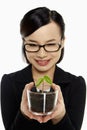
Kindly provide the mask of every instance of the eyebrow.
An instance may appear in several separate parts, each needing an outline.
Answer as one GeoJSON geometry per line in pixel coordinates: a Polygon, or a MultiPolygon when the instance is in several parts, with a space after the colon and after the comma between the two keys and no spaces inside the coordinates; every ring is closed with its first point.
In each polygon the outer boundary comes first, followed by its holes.
{"type": "MultiPolygon", "coordinates": [[[[47,42],[51,42],[57,40],[55,39],[51,39],[49,40],[45,41],[47,42]]],[[[37,42],[38,44],[38,41],[30,39],[27,41],[33,42],[37,42]]],[[[26,40],[25,39],[25,41],[26,41],[26,40]]]]}

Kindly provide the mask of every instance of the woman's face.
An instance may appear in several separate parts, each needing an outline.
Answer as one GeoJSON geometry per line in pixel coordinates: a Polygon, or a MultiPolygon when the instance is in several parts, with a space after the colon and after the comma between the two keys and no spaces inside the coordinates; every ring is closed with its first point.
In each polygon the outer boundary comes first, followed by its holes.
{"type": "Polygon", "coordinates": [[[46,44],[58,43],[62,45],[59,51],[53,52],[46,52],[42,46],[38,52],[27,52],[27,51],[25,52],[27,57],[27,58],[32,65],[34,69],[40,72],[45,72],[50,70],[54,68],[52,67],[55,67],[55,65],[58,61],[60,57],[61,53],[61,50],[63,46],[64,41],[62,40],[61,42],[61,33],[60,28],[56,23],[52,22],[46,25],[41,27],[33,33],[30,35],[24,38],[25,41],[24,44],[28,43],[33,44],[43,45],[46,44]]]}

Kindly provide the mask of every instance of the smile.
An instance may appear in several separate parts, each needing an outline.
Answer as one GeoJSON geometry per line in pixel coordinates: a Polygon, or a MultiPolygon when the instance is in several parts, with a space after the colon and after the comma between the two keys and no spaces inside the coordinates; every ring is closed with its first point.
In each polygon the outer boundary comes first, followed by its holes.
{"type": "Polygon", "coordinates": [[[46,66],[49,62],[51,60],[37,60],[35,61],[39,64],[38,65],[42,66],[46,66]]]}

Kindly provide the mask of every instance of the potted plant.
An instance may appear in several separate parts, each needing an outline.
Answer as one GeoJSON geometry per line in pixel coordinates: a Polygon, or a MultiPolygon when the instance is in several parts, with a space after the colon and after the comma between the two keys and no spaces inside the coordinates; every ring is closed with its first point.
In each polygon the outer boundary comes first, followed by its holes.
{"type": "Polygon", "coordinates": [[[53,90],[52,86],[51,88],[52,82],[52,80],[50,79],[51,78],[45,75],[44,77],[39,78],[34,87],[30,90],[29,89],[27,94],[28,96],[28,103],[29,109],[33,112],[38,115],[43,115],[50,114],[54,108],[57,102],[58,91],[53,90]],[[50,90],[52,91],[45,91],[45,86],[44,82],[47,82],[50,86],[50,90]],[[35,91],[37,90],[37,87],[38,89],[41,84],[42,86],[42,90],[38,92],[39,91],[35,91]]]}

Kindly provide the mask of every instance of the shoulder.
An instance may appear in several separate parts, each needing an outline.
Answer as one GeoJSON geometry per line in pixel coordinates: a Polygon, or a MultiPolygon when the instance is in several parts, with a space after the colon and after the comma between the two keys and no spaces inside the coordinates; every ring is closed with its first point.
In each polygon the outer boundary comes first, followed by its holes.
{"type": "Polygon", "coordinates": [[[75,98],[76,101],[76,97],[79,101],[79,99],[82,100],[80,99],[84,100],[85,103],[86,95],[86,83],[84,78],[82,78],[84,77],[80,75],[78,76],[75,75],[62,69],[58,67],[56,69],[55,81],[53,81],[61,87],[61,90],[63,94],[65,100],[68,100],[69,98],[69,100],[73,98],[75,98]]]}
{"type": "Polygon", "coordinates": [[[59,76],[63,79],[62,80],[66,79],[67,80],[72,80],[77,79],[86,80],[82,77],[84,76],[78,75],[78,76],[63,69],[57,66],[56,67],[55,74],[57,75],[61,75],[59,76]]]}
{"type": "Polygon", "coordinates": [[[22,69],[15,72],[14,72],[7,74],[3,74],[1,81],[2,84],[3,80],[5,82],[11,80],[9,81],[16,80],[21,80],[22,81],[27,74],[30,68],[30,66],[26,66],[26,67],[22,69]]]}
{"type": "Polygon", "coordinates": [[[86,83],[84,77],[80,75],[78,76],[71,73],[60,68],[61,67],[56,67],[55,75],[55,79],[59,81],[61,83],[65,83],[63,84],[67,83],[65,84],[71,84],[69,85],[74,87],[73,88],[77,86],[77,89],[79,87],[80,89],[80,87],[84,89],[86,89],[86,83]]]}

